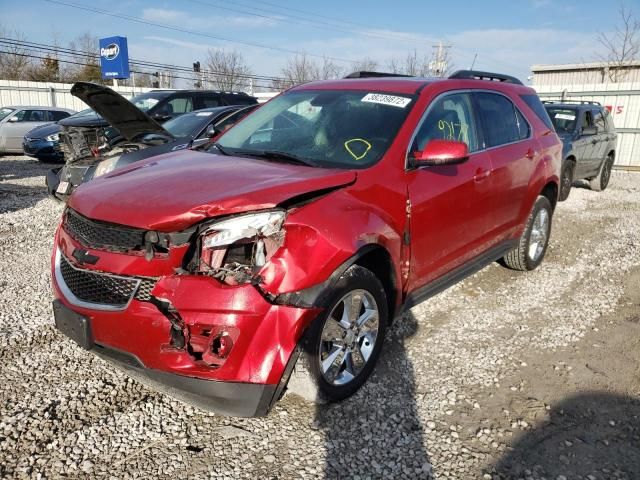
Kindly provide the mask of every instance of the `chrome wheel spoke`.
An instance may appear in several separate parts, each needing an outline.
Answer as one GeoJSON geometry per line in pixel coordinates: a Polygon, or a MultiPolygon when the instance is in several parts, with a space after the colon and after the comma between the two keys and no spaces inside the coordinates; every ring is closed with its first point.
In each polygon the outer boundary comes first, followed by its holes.
{"type": "Polygon", "coordinates": [[[366,290],[357,289],[346,294],[336,303],[327,318],[320,336],[319,363],[321,373],[326,381],[334,385],[345,385],[355,379],[362,371],[373,354],[376,343],[379,324],[379,311],[374,297],[366,290]]]}

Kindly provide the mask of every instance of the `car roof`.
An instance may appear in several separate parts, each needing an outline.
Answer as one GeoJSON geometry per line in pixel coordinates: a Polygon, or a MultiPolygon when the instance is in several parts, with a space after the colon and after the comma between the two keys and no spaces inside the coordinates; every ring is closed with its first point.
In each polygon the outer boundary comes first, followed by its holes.
{"type": "Polygon", "coordinates": [[[65,108],[57,107],[44,106],[32,105],[8,105],[0,108],[21,109],[35,109],[42,110],[57,111],[61,111],[75,113],[75,110],[65,108]]]}
{"type": "Polygon", "coordinates": [[[570,103],[556,102],[552,103],[544,102],[544,107],[558,107],[570,109],[600,109],[605,108],[601,105],[589,103],[570,103]]]}
{"type": "Polygon", "coordinates": [[[494,81],[481,79],[441,78],[426,77],[386,76],[384,77],[351,78],[318,81],[303,84],[292,88],[291,91],[314,90],[341,90],[370,91],[404,94],[417,94],[427,87],[434,85],[450,84],[453,89],[477,89],[512,90],[521,93],[536,93],[532,88],[521,84],[494,81]]]}

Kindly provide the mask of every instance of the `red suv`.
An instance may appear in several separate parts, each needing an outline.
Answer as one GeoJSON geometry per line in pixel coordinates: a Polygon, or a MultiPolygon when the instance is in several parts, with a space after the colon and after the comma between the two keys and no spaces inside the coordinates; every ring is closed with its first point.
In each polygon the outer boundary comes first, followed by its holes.
{"type": "Polygon", "coordinates": [[[510,76],[461,70],[447,79],[404,78],[360,73],[341,80],[310,83],[289,90],[262,106],[224,134],[209,152],[180,151],[140,161],[80,186],[72,195],[56,234],[52,263],[56,326],[80,345],[127,369],[131,374],[188,401],[225,414],[247,416],[266,414],[283,393],[294,369],[307,377],[319,398],[335,402],[352,394],[367,380],[380,354],[386,330],[395,316],[494,261],[519,270],[536,269],[545,255],[557,198],[562,147],[535,92],[510,76]]]}

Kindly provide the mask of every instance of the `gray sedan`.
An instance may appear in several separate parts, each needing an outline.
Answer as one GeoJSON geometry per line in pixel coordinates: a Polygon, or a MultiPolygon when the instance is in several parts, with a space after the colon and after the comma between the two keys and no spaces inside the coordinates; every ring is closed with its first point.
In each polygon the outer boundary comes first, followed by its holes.
{"type": "Polygon", "coordinates": [[[22,153],[22,148],[23,138],[26,133],[36,127],[44,124],[57,121],[67,117],[76,112],[69,109],[53,107],[29,106],[9,106],[0,108],[0,154],[5,153],[22,153]]]}

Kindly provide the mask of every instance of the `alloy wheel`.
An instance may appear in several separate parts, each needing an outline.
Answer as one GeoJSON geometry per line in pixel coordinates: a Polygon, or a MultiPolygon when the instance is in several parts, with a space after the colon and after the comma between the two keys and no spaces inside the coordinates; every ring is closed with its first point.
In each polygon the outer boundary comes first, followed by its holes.
{"type": "Polygon", "coordinates": [[[357,289],[349,292],[336,303],[326,320],[321,334],[318,358],[321,373],[325,381],[333,385],[340,386],[348,384],[360,374],[371,357],[378,338],[379,320],[379,309],[373,296],[367,290],[357,289]]]}
{"type": "Polygon", "coordinates": [[[528,254],[531,261],[536,262],[540,257],[544,251],[547,242],[549,231],[549,213],[545,208],[541,208],[536,215],[532,225],[529,239],[528,254]]]}

